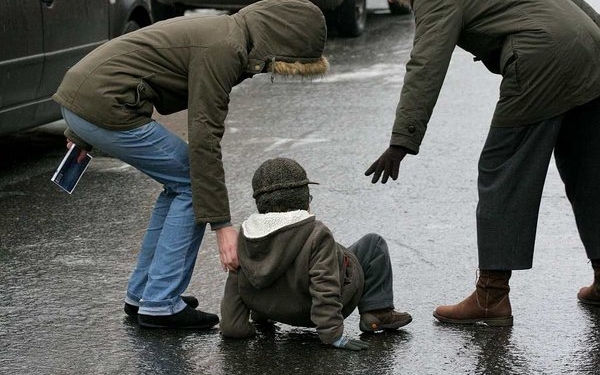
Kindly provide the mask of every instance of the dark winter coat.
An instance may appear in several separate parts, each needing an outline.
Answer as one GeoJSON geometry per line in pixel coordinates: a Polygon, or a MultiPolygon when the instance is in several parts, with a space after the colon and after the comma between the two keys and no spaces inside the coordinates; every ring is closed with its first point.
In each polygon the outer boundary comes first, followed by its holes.
{"type": "MultiPolygon", "coordinates": [[[[323,13],[308,0],[265,0],[250,5],[236,14],[210,17],[195,15],[166,20],[112,40],[94,50],[68,71],[54,98],[60,104],[84,119],[100,127],[116,131],[135,128],[151,122],[154,107],[162,115],[188,109],[188,138],[190,146],[190,163],[194,208],[197,222],[229,222],[230,216],[228,196],[225,184],[220,142],[225,130],[224,123],[228,110],[231,88],[248,76],[265,71],[265,67],[280,72],[273,66],[297,61],[292,70],[283,70],[284,74],[323,74],[327,63],[322,57],[326,39],[326,28],[323,13]]],[[[84,146],[90,147],[72,132],[67,131],[67,137],[84,146]]]]}
{"type": "Polygon", "coordinates": [[[296,326],[315,327],[321,340],[328,345],[343,335],[344,320],[356,307],[362,295],[364,280],[362,268],[353,254],[335,241],[332,234],[326,226],[305,211],[295,211],[290,213],[255,214],[242,224],[238,245],[238,256],[241,268],[236,272],[229,272],[221,305],[221,331],[224,336],[239,338],[253,336],[256,330],[249,321],[250,313],[263,318],[296,326]]]}
{"type": "Polygon", "coordinates": [[[390,144],[407,147],[412,153],[418,153],[426,128],[439,94],[454,49],[457,45],[475,56],[475,60],[481,60],[491,72],[502,75],[499,98],[492,121],[492,126],[503,127],[527,125],[548,119],[600,96],[600,16],[583,0],[414,0],[413,4],[416,26],[413,49],[408,64],[390,144]]]}

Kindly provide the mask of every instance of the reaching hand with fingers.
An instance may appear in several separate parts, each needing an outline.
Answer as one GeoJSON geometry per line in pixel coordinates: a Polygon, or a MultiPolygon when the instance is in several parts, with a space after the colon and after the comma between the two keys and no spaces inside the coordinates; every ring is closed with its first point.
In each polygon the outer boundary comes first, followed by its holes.
{"type": "Polygon", "coordinates": [[[235,271],[239,267],[239,263],[237,255],[237,249],[238,231],[232,226],[227,226],[216,230],[218,247],[219,249],[221,265],[224,271],[235,271]]]}
{"type": "Polygon", "coordinates": [[[331,344],[337,348],[355,351],[359,351],[368,349],[369,344],[360,340],[354,340],[342,335],[342,336],[331,344]]]}
{"type": "Polygon", "coordinates": [[[365,173],[366,176],[373,174],[372,183],[377,183],[381,176],[381,183],[385,184],[390,176],[394,180],[398,179],[399,167],[401,162],[408,152],[408,150],[401,146],[395,146],[391,145],[367,170],[365,173]]]}

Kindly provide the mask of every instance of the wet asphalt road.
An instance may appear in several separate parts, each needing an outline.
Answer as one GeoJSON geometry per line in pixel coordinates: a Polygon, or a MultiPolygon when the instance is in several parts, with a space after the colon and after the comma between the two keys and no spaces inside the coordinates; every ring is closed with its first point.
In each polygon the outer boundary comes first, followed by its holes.
{"type": "MultiPolygon", "coordinates": [[[[285,156],[297,159],[320,185],[311,187],[313,212],[332,229],[338,241],[348,245],[367,232],[378,232],[387,239],[393,261],[396,308],[411,312],[415,321],[398,332],[361,336],[356,312],[346,320],[346,333],[372,344],[367,352],[346,352],[321,345],[313,330],[279,325],[274,331],[261,331],[256,340],[222,340],[217,329],[207,332],[142,330],[122,313],[124,291],[159,185],[121,162],[98,153],[72,196],[58,190],[49,180],[65,150],[61,123],[0,139],[0,374],[515,374],[597,374],[600,363],[600,310],[577,304],[577,290],[592,281],[592,273],[579,240],[572,215],[555,167],[551,165],[542,203],[533,270],[513,272],[511,298],[515,323],[513,328],[463,327],[437,323],[430,313],[439,304],[456,303],[473,291],[477,262],[475,226],[477,160],[494,106],[499,80],[461,50],[456,51],[420,154],[404,160],[399,181],[375,186],[362,173],[387,146],[413,32],[413,18],[376,14],[369,16],[369,32],[357,39],[330,38],[326,51],[332,70],[326,79],[311,81],[276,79],[273,84],[266,75],[246,81],[233,91],[223,148],[233,218],[236,225],[254,211],[250,181],[255,168],[267,158],[285,156]]],[[[220,269],[214,234],[206,234],[188,293],[199,297],[203,309],[217,313],[226,276],[220,269]]],[[[185,113],[159,118],[185,138],[185,113]]]]}

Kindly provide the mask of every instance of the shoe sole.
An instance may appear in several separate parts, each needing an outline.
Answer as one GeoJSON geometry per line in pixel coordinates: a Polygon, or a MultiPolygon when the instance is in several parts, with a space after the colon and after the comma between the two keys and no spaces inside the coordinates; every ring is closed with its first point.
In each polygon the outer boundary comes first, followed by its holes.
{"type": "MultiPolygon", "coordinates": [[[[139,307],[135,306],[125,303],[124,310],[127,316],[128,316],[134,319],[137,319],[138,315],[138,311],[139,307]]],[[[199,306],[199,302],[196,297],[190,296],[182,296],[183,301],[190,307],[192,308],[196,308],[199,306]]]]}
{"type": "Polygon", "coordinates": [[[129,317],[133,319],[137,319],[138,315],[137,311],[134,312],[132,309],[125,306],[124,309],[125,314],[129,317]]]}
{"type": "Polygon", "coordinates": [[[213,327],[218,324],[218,322],[213,324],[198,325],[188,326],[177,326],[157,325],[139,322],[140,327],[152,329],[181,329],[198,330],[209,329],[213,327]]]}
{"type": "Polygon", "coordinates": [[[489,326],[513,326],[513,316],[506,317],[490,318],[463,319],[456,319],[448,318],[438,314],[434,310],[433,316],[440,321],[445,323],[462,324],[466,325],[471,324],[483,323],[489,326]]]}
{"type": "Polygon", "coordinates": [[[386,331],[390,331],[395,330],[404,326],[412,322],[412,317],[411,317],[403,321],[397,322],[394,324],[384,324],[378,325],[377,323],[373,323],[371,326],[367,326],[361,321],[359,325],[360,330],[365,333],[372,333],[383,330],[386,331]]]}
{"type": "Polygon", "coordinates": [[[578,297],[579,302],[583,303],[583,304],[599,306],[600,304],[600,300],[591,300],[578,297]]]}

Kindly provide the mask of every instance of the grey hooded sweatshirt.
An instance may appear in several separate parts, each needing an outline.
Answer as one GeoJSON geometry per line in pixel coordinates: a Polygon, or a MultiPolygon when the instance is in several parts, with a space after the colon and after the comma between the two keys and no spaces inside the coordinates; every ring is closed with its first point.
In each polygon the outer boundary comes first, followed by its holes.
{"type": "Polygon", "coordinates": [[[255,335],[255,329],[249,321],[251,310],[255,316],[296,326],[315,327],[322,342],[330,344],[343,334],[345,318],[356,308],[363,292],[364,275],[356,256],[335,241],[332,234],[326,226],[306,211],[293,211],[284,213],[253,214],[242,225],[238,242],[238,254],[240,270],[229,273],[221,306],[221,331],[224,336],[239,338],[249,337],[255,335]]]}
{"type": "MultiPolygon", "coordinates": [[[[82,118],[100,127],[115,131],[132,129],[150,123],[154,108],[161,114],[169,114],[188,109],[188,133],[193,200],[196,220],[201,223],[230,221],[229,201],[225,183],[220,142],[225,130],[224,124],[228,109],[230,92],[235,85],[251,75],[270,70],[287,74],[323,74],[328,66],[322,55],[326,40],[326,24],[322,12],[308,0],[264,0],[246,7],[236,14],[210,17],[198,15],[169,19],[112,40],[94,50],[68,71],[53,100],[82,118]],[[285,63],[300,62],[288,70],[285,63]]],[[[91,146],[68,129],[67,137],[88,150],[91,146]]]]}

